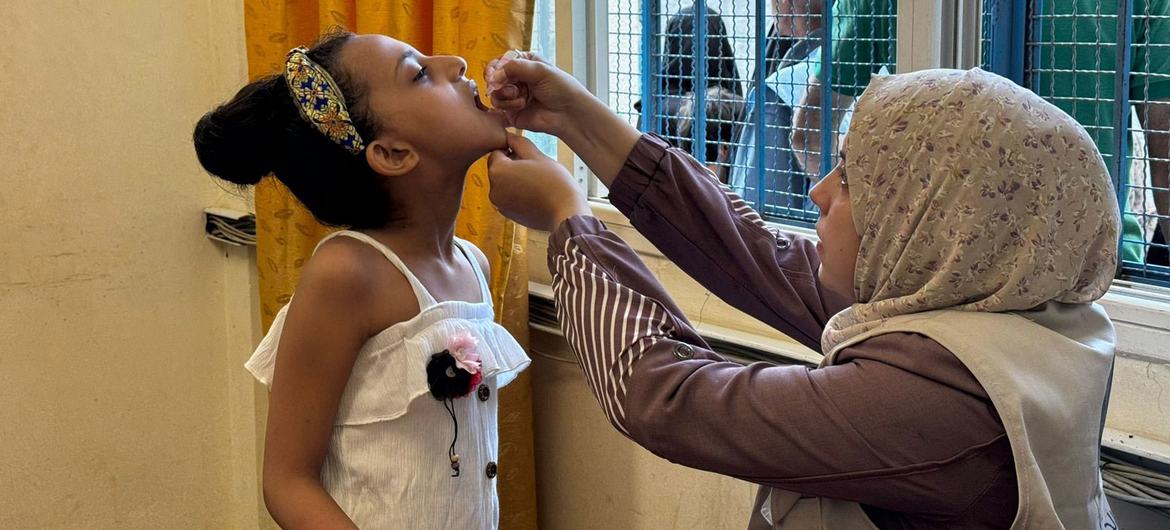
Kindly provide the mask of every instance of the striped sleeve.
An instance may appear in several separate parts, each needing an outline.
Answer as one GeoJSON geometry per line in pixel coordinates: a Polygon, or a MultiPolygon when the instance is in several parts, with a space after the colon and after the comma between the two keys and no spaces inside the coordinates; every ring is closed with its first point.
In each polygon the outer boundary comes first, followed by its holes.
{"type": "Polygon", "coordinates": [[[664,341],[672,345],[684,340],[706,350],[706,345],[690,325],[681,311],[632,250],[594,217],[577,217],[569,220],[553,235],[549,251],[549,262],[558,316],[565,337],[584,370],[587,383],[611,423],[629,437],[625,404],[628,382],[642,356],[664,341]]]}
{"type": "Polygon", "coordinates": [[[834,311],[832,302],[827,302],[816,275],[820,263],[813,241],[772,227],[746,201],[718,182],[707,168],[684,152],[670,147],[663,139],[645,134],[632,151],[610,189],[610,200],[631,222],[635,228],[676,265],[722,300],[813,349],[818,351],[824,325],[834,311]]]}

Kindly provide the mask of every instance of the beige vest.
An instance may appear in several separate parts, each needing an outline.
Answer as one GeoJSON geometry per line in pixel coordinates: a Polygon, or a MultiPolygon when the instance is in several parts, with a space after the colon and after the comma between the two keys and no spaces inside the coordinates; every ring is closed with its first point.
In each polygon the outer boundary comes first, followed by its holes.
{"type": "MultiPolygon", "coordinates": [[[[1049,302],[1041,310],[1018,313],[984,313],[944,310],[891,318],[877,328],[837,346],[820,364],[830,366],[841,349],[878,335],[894,332],[912,332],[927,336],[950,350],[972,373],[988,393],[1005,426],[1015,460],[1020,504],[1012,529],[1117,529],[1104,494],[1098,465],[1100,439],[1110,380],[1115,340],[1113,326],[1101,307],[1095,304],[1064,304],[1049,302]]],[[[808,498],[792,492],[774,489],[760,494],[762,511],[775,529],[876,529],[858,504],[822,498],[808,498]]]]}

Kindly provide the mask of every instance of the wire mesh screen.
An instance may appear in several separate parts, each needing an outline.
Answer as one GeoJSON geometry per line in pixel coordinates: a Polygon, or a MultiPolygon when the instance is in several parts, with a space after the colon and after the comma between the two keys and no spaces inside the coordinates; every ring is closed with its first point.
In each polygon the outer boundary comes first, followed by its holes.
{"type": "Polygon", "coordinates": [[[1159,283],[1170,282],[1166,242],[1170,232],[1170,193],[1166,193],[1170,163],[1170,142],[1167,138],[1170,127],[1170,2],[1163,0],[1030,0],[1027,12],[1027,37],[1023,52],[1025,85],[1075,118],[1092,135],[1116,183],[1123,217],[1123,231],[1120,243],[1123,277],[1159,283]]]}
{"type": "Polygon", "coordinates": [[[606,97],[614,110],[645,131],[657,133],[677,147],[687,150],[769,219],[807,225],[816,219],[816,208],[808,198],[808,189],[835,164],[838,139],[847,128],[853,99],[864,90],[873,72],[893,71],[896,0],[614,0],[607,5],[606,97]]]}
{"type": "Polygon", "coordinates": [[[993,71],[991,53],[992,49],[991,45],[992,35],[992,10],[989,5],[991,2],[985,1],[981,9],[980,18],[980,47],[979,52],[981,68],[988,71],[993,71]]]}
{"type": "Polygon", "coordinates": [[[1170,282],[1170,178],[1170,1],[1148,0],[1134,3],[1130,79],[1130,99],[1134,112],[1131,122],[1133,149],[1129,151],[1132,161],[1126,181],[1128,188],[1125,212],[1135,218],[1140,230],[1134,233],[1137,245],[1145,245],[1144,263],[1136,260],[1128,269],[1128,273],[1139,277],[1170,282]]]}

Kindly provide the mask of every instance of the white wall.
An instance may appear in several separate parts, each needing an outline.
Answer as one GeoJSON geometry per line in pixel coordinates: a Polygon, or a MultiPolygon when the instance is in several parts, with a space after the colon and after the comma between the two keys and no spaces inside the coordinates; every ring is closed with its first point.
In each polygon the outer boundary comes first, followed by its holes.
{"type": "Polygon", "coordinates": [[[156,2],[121,0],[83,2],[8,0],[0,21],[0,91],[3,95],[0,146],[0,416],[0,528],[224,528],[256,525],[254,389],[236,374],[255,337],[251,251],[229,252],[202,237],[201,211],[206,205],[236,203],[199,170],[189,138],[196,119],[246,80],[242,4],[239,0],[169,1],[156,2]]]}
{"type": "Polygon", "coordinates": [[[531,337],[536,455],[537,459],[538,515],[540,528],[559,530],[619,529],[626,530],[738,530],[746,527],[756,492],[754,485],[731,478],[675,465],[650,453],[627,439],[609,425],[587,385],[579,364],[556,359],[575,359],[563,337],[533,329],[531,337]]]}

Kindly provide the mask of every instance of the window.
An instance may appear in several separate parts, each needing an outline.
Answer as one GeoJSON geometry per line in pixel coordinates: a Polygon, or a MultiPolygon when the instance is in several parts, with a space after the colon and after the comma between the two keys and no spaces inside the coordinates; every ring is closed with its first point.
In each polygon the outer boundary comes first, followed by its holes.
{"type": "MultiPolygon", "coordinates": [[[[552,62],[556,62],[555,9],[555,0],[536,0],[534,7],[532,38],[530,49],[541,57],[552,62]]],[[[557,138],[541,133],[531,133],[527,135],[539,149],[546,155],[552,158],[557,158],[557,138]]]]}
{"type": "MultiPolygon", "coordinates": [[[[611,0],[599,15],[597,92],[615,111],[643,130],[659,134],[701,160],[770,221],[805,227],[817,218],[815,207],[807,198],[807,189],[835,163],[836,142],[847,127],[854,98],[864,91],[871,74],[895,70],[897,23],[896,0],[611,0]]],[[[1115,181],[1125,215],[1120,278],[1170,286],[1166,241],[1170,234],[1170,45],[1170,8],[1165,0],[983,0],[981,13],[970,24],[978,24],[978,58],[983,67],[1024,85],[1078,119],[1095,138],[1115,181]]]]}
{"type": "Polygon", "coordinates": [[[839,133],[846,129],[853,98],[863,91],[872,73],[894,70],[895,0],[741,0],[689,1],[622,0],[609,2],[606,61],[607,89],[604,93],[613,109],[643,130],[657,133],[702,161],[768,219],[805,226],[816,220],[816,208],[807,198],[808,189],[833,165],[839,133]]]}
{"type": "Polygon", "coordinates": [[[1170,235],[1170,195],[1167,182],[1170,169],[1170,4],[1161,0],[1012,0],[987,0],[983,9],[993,44],[983,58],[989,68],[1029,88],[1078,120],[1095,140],[1114,180],[1123,215],[1123,231],[1120,246],[1122,261],[1121,278],[1170,286],[1166,241],[1170,235]]]}

